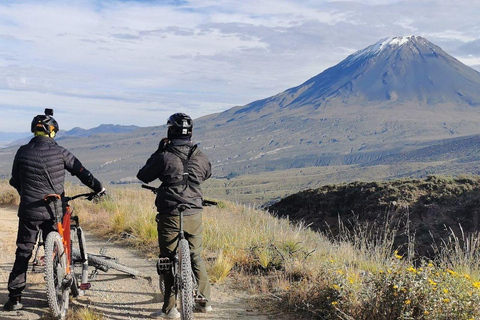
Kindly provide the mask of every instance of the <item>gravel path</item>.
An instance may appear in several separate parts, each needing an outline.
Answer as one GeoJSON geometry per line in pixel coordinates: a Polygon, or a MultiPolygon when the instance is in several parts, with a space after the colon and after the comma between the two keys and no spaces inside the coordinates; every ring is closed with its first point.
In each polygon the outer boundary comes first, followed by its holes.
{"type": "MultiPolygon", "coordinates": [[[[107,273],[100,272],[95,280],[91,282],[92,286],[85,295],[72,301],[73,308],[88,307],[102,314],[108,319],[147,319],[149,314],[159,309],[161,305],[158,299],[158,279],[155,269],[155,261],[144,258],[131,249],[114,244],[87,234],[88,252],[98,253],[101,247],[106,247],[108,255],[117,257],[124,264],[140,271],[146,277],[134,278],[112,269],[107,273]]],[[[262,315],[260,311],[250,307],[247,301],[249,297],[247,293],[231,289],[226,285],[214,285],[212,291],[214,312],[206,314],[195,313],[195,319],[250,319],[255,320],[278,319],[282,316],[278,314],[262,315]]],[[[18,220],[15,207],[0,207],[0,302],[2,306],[8,297],[7,285],[8,277],[14,260],[15,244],[18,220]]],[[[24,310],[17,312],[6,312],[0,309],[0,319],[49,319],[45,316],[49,314],[42,269],[37,273],[29,272],[27,280],[27,286],[23,296],[24,310]]]]}

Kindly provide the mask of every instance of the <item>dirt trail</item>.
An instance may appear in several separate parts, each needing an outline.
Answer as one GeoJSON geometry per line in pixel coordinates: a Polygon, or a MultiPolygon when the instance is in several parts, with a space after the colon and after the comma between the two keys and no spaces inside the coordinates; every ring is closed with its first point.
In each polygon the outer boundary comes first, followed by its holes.
{"type": "MultiPolygon", "coordinates": [[[[158,280],[155,269],[155,261],[146,259],[138,255],[132,250],[116,244],[109,243],[105,240],[87,234],[88,252],[98,253],[101,247],[107,247],[107,254],[119,258],[122,263],[138,270],[147,277],[134,279],[112,269],[107,273],[100,272],[96,279],[91,282],[92,286],[85,295],[72,301],[74,308],[86,306],[101,313],[108,319],[147,319],[149,314],[159,309],[161,305],[158,299],[158,280]]],[[[207,314],[195,313],[195,319],[250,319],[255,320],[278,319],[281,315],[262,315],[260,311],[249,306],[247,293],[230,289],[225,285],[216,285],[211,288],[214,312],[207,314]]],[[[2,306],[8,297],[7,284],[8,276],[14,261],[15,243],[18,221],[15,207],[0,207],[0,302],[2,306]]],[[[17,312],[5,312],[0,308],[0,319],[39,319],[49,312],[46,297],[45,286],[42,272],[36,273],[29,272],[27,276],[27,286],[23,296],[24,310],[17,312]]]]}

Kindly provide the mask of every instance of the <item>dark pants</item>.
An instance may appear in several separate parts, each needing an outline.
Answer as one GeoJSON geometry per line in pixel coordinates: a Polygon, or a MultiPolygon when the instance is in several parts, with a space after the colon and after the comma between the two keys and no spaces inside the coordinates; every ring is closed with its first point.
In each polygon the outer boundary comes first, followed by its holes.
{"type": "Polygon", "coordinates": [[[9,297],[11,298],[20,296],[26,285],[26,275],[28,267],[28,263],[32,255],[32,252],[36,242],[39,230],[42,230],[44,238],[46,238],[47,234],[55,228],[52,220],[44,221],[30,221],[21,219],[19,222],[16,246],[17,244],[16,257],[12,270],[9,277],[8,284],[9,297]]]}
{"type": "MultiPolygon", "coordinates": [[[[198,293],[208,301],[210,301],[210,285],[205,264],[201,256],[203,248],[203,238],[202,233],[203,229],[202,216],[202,212],[183,217],[183,226],[185,237],[189,243],[193,273],[197,280],[199,288],[198,293]]],[[[160,256],[173,258],[174,252],[178,242],[179,216],[167,215],[158,214],[157,221],[158,238],[160,251],[160,256]]],[[[168,312],[175,307],[175,293],[171,291],[174,281],[172,273],[168,273],[164,275],[165,289],[165,293],[164,302],[162,310],[168,312]]],[[[207,301],[207,306],[211,303],[207,301]]]]}

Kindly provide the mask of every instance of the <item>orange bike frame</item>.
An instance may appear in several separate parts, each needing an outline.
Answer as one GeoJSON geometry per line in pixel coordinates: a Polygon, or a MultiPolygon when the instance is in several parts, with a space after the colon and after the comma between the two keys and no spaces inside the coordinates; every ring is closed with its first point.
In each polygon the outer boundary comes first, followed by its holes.
{"type": "Polygon", "coordinates": [[[61,235],[65,253],[67,256],[67,273],[70,273],[71,257],[71,251],[70,253],[71,248],[70,227],[71,221],[72,209],[68,206],[67,206],[65,215],[63,217],[63,221],[57,223],[57,229],[59,234],[61,235]]]}

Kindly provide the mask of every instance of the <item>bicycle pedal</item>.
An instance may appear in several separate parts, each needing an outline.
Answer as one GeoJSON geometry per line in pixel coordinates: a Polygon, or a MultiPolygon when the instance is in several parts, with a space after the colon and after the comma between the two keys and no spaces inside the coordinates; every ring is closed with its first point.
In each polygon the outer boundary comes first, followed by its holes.
{"type": "Polygon", "coordinates": [[[157,270],[160,271],[166,271],[170,270],[171,266],[171,262],[169,258],[167,257],[163,257],[165,258],[159,258],[157,261],[157,270]]]}
{"type": "Polygon", "coordinates": [[[82,290],[87,290],[91,288],[91,284],[89,283],[82,283],[81,285],[80,283],[79,289],[82,290]]]}

